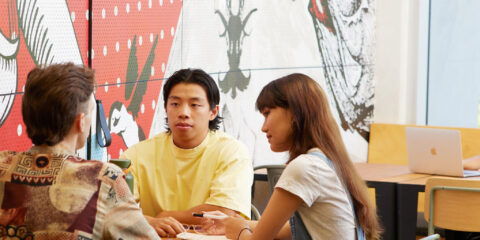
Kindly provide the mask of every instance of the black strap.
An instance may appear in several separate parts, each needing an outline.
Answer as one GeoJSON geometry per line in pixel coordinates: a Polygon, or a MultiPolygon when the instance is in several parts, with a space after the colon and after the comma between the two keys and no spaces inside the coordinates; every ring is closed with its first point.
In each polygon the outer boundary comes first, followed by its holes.
{"type": "Polygon", "coordinates": [[[111,142],[111,138],[110,131],[107,125],[103,106],[101,100],[96,100],[97,109],[96,124],[96,134],[98,145],[101,147],[106,147],[110,146],[111,142]],[[103,141],[103,137],[102,139],[103,134],[105,137],[105,144],[103,141]]]}

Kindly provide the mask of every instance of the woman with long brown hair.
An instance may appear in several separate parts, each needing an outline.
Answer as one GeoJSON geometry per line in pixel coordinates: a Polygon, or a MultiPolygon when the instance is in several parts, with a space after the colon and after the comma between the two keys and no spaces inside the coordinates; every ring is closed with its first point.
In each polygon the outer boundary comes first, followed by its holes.
{"type": "Polygon", "coordinates": [[[277,152],[288,151],[290,156],[287,165],[278,182],[260,221],[256,222],[249,222],[236,218],[228,218],[222,221],[221,227],[218,223],[216,228],[224,229],[228,239],[255,239],[292,238],[295,234],[288,221],[291,217],[301,221],[305,227],[311,239],[361,239],[365,237],[369,239],[378,239],[381,230],[377,218],[375,209],[368,196],[366,184],[359,176],[350,160],[336,122],[331,112],[326,95],[319,85],[309,77],[303,74],[296,73],[281,78],[271,82],[264,87],[257,99],[256,107],[266,118],[261,130],[266,133],[272,151],[277,152]]]}

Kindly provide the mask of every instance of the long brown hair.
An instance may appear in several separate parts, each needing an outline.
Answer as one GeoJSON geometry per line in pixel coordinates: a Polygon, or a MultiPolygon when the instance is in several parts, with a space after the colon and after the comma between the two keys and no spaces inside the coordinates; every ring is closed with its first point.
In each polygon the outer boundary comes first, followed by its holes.
{"type": "Polygon", "coordinates": [[[378,239],[381,230],[374,207],[369,198],[365,182],[361,179],[351,161],[345,147],[337,124],[331,112],[327,98],[324,92],[318,84],[311,78],[303,74],[295,73],[278,79],[271,82],[264,87],[257,99],[256,107],[260,112],[265,108],[272,108],[279,107],[291,110],[294,120],[292,126],[293,130],[292,145],[289,151],[290,156],[289,162],[314,147],[319,148],[333,163],[340,179],[347,188],[350,193],[358,220],[368,239],[378,239]]]}

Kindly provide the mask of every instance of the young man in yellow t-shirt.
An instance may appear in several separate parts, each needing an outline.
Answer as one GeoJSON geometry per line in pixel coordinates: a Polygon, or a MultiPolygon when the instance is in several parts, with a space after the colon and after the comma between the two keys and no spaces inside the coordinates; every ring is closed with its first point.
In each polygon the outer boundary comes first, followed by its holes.
{"type": "Polygon", "coordinates": [[[230,215],[240,214],[246,217],[250,217],[251,187],[253,179],[253,170],[247,149],[244,145],[222,132],[218,131],[221,119],[218,115],[220,94],[215,82],[208,74],[199,69],[183,69],[176,72],[168,79],[163,88],[164,105],[167,116],[168,127],[167,131],[139,143],[128,149],[121,157],[132,160],[132,170],[135,180],[135,197],[148,221],[160,234],[168,228],[170,223],[166,217],[171,217],[183,223],[192,224],[200,224],[200,219],[192,216],[192,212],[213,211],[218,210],[230,215]]]}

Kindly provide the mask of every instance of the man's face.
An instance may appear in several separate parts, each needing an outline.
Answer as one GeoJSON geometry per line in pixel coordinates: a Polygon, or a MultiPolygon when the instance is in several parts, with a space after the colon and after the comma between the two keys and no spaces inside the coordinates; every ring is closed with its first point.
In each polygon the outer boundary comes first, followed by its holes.
{"type": "Polygon", "coordinates": [[[192,148],[198,146],[204,139],[208,133],[209,129],[209,122],[215,118],[218,112],[218,105],[211,111],[206,92],[203,87],[197,84],[189,83],[179,83],[172,88],[168,97],[166,107],[166,111],[168,120],[168,124],[172,132],[174,143],[181,148],[192,148]]]}

